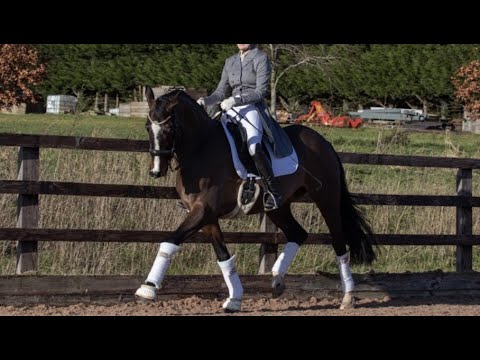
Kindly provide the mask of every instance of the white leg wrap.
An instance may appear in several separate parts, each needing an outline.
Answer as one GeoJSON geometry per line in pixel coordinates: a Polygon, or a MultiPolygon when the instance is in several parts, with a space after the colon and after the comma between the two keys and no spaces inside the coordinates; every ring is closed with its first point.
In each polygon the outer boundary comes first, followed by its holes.
{"type": "Polygon", "coordinates": [[[352,275],[350,269],[350,255],[348,251],[347,253],[341,256],[337,256],[337,261],[342,284],[342,289],[344,293],[348,293],[354,290],[354,283],[352,275]]]}
{"type": "Polygon", "coordinates": [[[173,255],[181,248],[173,243],[162,242],[160,245],[159,251],[153,265],[151,270],[146,280],[148,282],[155,284],[156,288],[159,289],[166,273],[170,265],[173,255]]]}
{"type": "Polygon", "coordinates": [[[229,291],[229,298],[241,300],[243,296],[243,287],[242,285],[235,267],[235,255],[228,260],[222,262],[218,262],[219,266],[220,267],[225,281],[229,291]]]}
{"type": "Polygon", "coordinates": [[[273,276],[279,275],[283,277],[286,273],[297,252],[298,252],[299,246],[297,243],[292,242],[288,242],[285,246],[283,251],[277,259],[272,269],[273,276]]]}

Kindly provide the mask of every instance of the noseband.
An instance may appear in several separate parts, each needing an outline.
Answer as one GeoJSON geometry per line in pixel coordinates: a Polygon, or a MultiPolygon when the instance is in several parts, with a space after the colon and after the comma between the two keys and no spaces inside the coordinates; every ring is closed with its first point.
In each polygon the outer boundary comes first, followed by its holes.
{"type": "MultiPolygon", "coordinates": [[[[174,141],[171,149],[169,150],[158,150],[152,149],[148,152],[153,156],[163,156],[168,155],[172,156],[174,155],[175,147],[175,134],[174,136],[174,141]]],[[[171,115],[167,117],[167,118],[160,122],[154,122],[151,118],[149,114],[147,114],[148,119],[153,123],[157,125],[161,125],[166,123],[172,119],[171,115]]]]}

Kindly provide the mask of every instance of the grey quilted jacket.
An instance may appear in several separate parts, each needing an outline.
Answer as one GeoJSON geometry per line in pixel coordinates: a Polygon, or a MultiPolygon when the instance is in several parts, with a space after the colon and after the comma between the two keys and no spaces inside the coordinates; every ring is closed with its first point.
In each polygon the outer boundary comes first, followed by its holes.
{"type": "Polygon", "coordinates": [[[230,95],[234,97],[237,106],[256,103],[263,100],[267,95],[268,88],[271,70],[271,65],[267,55],[257,47],[248,52],[242,63],[239,52],[227,59],[224,66],[221,79],[214,93],[204,99],[206,106],[211,106],[220,102],[230,95]]]}
{"type": "Polygon", "coordinates": [[[239,53],[238,53],[226,59],[221,78],[216,90],[209,96],[204,99],[207,107],[215,105],[219,103],[229,96],[233,96],[235,100],[236,106],[251,104],[255,104],[263,121],[264,129],[277,157],[284,157],[292,153],[292,146],[288,137],[278,123],[272,118],[264,101],[267,95],[271,71],[271,64],[269,59],[265,52],[255,47],[247,53],[242,61],[239,53]]]}

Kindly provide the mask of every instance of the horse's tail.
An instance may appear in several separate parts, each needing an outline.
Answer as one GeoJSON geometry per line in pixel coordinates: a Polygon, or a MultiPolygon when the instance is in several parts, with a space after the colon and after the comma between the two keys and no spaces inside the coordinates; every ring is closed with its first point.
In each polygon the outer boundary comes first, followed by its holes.
{"type": "Polygon", "coordinates": [[[340,164],[341,198],[341,213],[342,229],[346,236],[346,241],[349,246],[351,259],[352,263],[361,264],[370,264],[375,260],[376,256],[372,246],[373,245],[377,245],[366,236],[369,235],[374,234],[368,221],[354,202],[348,189],[344,169],[340,159],[337,153],[337,157],[340,164]]]}

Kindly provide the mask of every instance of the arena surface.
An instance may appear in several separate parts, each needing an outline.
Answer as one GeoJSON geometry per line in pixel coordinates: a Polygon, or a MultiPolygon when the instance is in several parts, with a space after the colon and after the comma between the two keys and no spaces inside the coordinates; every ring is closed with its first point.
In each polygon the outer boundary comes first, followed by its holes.
{"type": "Polygon", "coordinates": [[[245,299],[243,305],[242,312],[235,314],[224,314],[221,308],[222,299],[206,299],[195,297],[175,300],[161,301],[149,304],[138,304],[132,301],[113,305],[98,305],[81,303],[61,306],[41,304],[28,306],[0,306],[0,316],[7,316],[165,316],[480,316],[480,299],[472,296],[452,297],[445,297],[425,297],[388,299],[365,299],[357,300],[356,308],[351,310],[339,310],[340,300],[319,300],[312,298],[305,300],[279,299],[245,299]]]}

